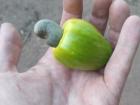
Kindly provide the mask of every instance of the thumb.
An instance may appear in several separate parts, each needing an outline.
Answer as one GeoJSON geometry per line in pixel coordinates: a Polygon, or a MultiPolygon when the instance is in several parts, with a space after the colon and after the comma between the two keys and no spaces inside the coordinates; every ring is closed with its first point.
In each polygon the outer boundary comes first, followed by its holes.
{"type": "Polygon", "coordinates": [[[11,71],[11,70],[15,70],[15,68],[17,64],[21,50],[21,43],[19,33],[18,33],[13,25],[9,23],[5,23],[1,25],[0,34],[0,72],[11,71]]]}
{"type": "Polygon", "coordinates": [[[111,58],[110,59],[105,69],[105,80],[109,87],[110,87],[116,91],[122,90],[126,81],[128,75],[130,71],[133,61],[135,55],[140,41],[140,18],[137,16],[130,16],[126,21],[123,26],[118,42],[114,51],[111,58]]]}

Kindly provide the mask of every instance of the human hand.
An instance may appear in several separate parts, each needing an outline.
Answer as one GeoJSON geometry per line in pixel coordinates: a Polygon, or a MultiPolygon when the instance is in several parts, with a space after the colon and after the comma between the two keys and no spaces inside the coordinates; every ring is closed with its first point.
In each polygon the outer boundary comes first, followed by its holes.
{"type": "MultiPolygon", "coordinates": [[[[93,0],[95,1],[92,14],[91,22],[103,33],[104,33],[107,26],[107,21],[109,18],[109,27],[106,32],[107,37],[114,47],[114,51],[110,59],[105,68],[98,72],[91,71],[87,72],[75,70],[70,70],[57,62],[54,58],[52,54],[51,47],[47,52],[41,59],[38,64],[31,68],[26,72],[22,73],[18,73],[16,67],[20,53],[21,49],[21,44],[18,32],[16,30],[11,24],[6,23],[1,26],[0,37],[1,42],[0,47],[0,63],[1,67],[0,72],[0,105],[118,105],[122,91],[131,67],[133,59],[137,49],[140,37],[140,18],[136,16],[132,16],[128,18],[129,14],[129,9],[127,5],[124,1],[120,0],[116,0],[113,4],[111,0],[93,0]]],[[[62,19],[61,24],[66,20],[73,17],[80,18],[82,17],[82,0],[64,0],[64,7],[62,19]]]]}

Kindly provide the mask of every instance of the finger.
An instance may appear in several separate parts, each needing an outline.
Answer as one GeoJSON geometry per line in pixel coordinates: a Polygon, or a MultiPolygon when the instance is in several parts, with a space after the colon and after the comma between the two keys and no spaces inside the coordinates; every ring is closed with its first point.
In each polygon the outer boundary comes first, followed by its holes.
{"type": "Polygon", "coordinates": [[[1,42],[0,47],[0,72],[13,71],[17,70],[15,68],[18,62],[19,57],[21,49],[21,45],[19,33],[16,30],[14,26],[9,23],[5,23],[1,25],[0,34],[0,44],[1,42]]]}
{"type": "Polygon", "coordinates": [[[125,1],[121,0],[117,0],[113,2],[110,8],[109,17],[109,25],[106,35],[107,39],[109,39],[109,40],[113,46],[114,48],[116,44],[117,43],[120,32],[125,21],[129,16],[130,14],[130,10],[128,5],[125,1]]]}
{"type": "Polygon", "coordinates": [[[63,13],[62,14],[61,25],[67,20],[71,18],[81,18],[82,17],[83,7],[83,0],[63,0],[63,13]]]}
{"type": "Polygon", "coordinates": [[[117,90],[113,90],[117,92],[122,89],[126,80],[132,65],[132,62],[134,58],[136,51],[137,50],[140,39],[140,18],[136,16],[132,16],[128,18],[124,24],[122,30],[120,34],[120,37],[117,44],[113,54],[105,69],[105,77],[104,77],[106,82],[111,89],[118,89],[118,91],[117,90]]]}
{"type": "Polygon", "coordinates": [[[93,23],[97,28],[97,29],[103,33],[104,33],[106,26],[109,14],[109,9],[112,2],[112,0],[94,0],[92,14],[90,19],[91,23],[93,23]]]}

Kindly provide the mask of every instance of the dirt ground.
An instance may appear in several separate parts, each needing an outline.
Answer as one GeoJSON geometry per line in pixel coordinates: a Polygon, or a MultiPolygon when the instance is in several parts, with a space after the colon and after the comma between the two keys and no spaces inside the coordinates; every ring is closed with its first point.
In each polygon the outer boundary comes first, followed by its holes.
{"type": "MultiPolygon", "coordinates": [[[[18,67],[19,68],[19,72],[23,72],[27,70],[29,68],[36,64],[36,63],[43,55],[46,51],[48,47],[45,41],[38,38],[32,34],[33,27],[37,20],[44,18],[48,18],[53,20],[59,23],[60,19],[61,19],[62,7],[62,0],[0,0],[0,23],[5,22],[10,22],[14,24],[17,28],[21,34],[23,45],[23,49],[18,67]]],[[[130,74],[122,96],[121,103],[120,105],[139,105],[140,101],[140,63],[139,65],[140,59],[140,47],[139,50],[133,64],[132,70],[130,74]]],[[[132,13],[135,14],[140,15],[140,0],[128,0],[126,1],[130,4],[132,13]]],[[[84,16],[86,19],[90,15],[91,7],[90,9],[91,4],[91,0],[84,0],[85,4],[83,5],[85,6],[84,11],[84,16]]]]}

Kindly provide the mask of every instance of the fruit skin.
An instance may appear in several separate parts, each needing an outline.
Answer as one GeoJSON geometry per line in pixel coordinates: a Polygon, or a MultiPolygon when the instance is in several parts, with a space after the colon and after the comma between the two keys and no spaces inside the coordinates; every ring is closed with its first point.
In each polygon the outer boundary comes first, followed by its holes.
{"type": "Polygon", "coordinates": [[[53,49],[53,53],[56,59],[63,64],[68,67],[72,69],[87,70],[97,70],[101,68],[106,64],[110,57],[112,53],[112,47],[110,44],[101,34],[95,27],[86,21],[85,20],[77,19],[71,19],[67,21],[66,21],[63,26],[63,35],[57,47],[53,49]]]}

